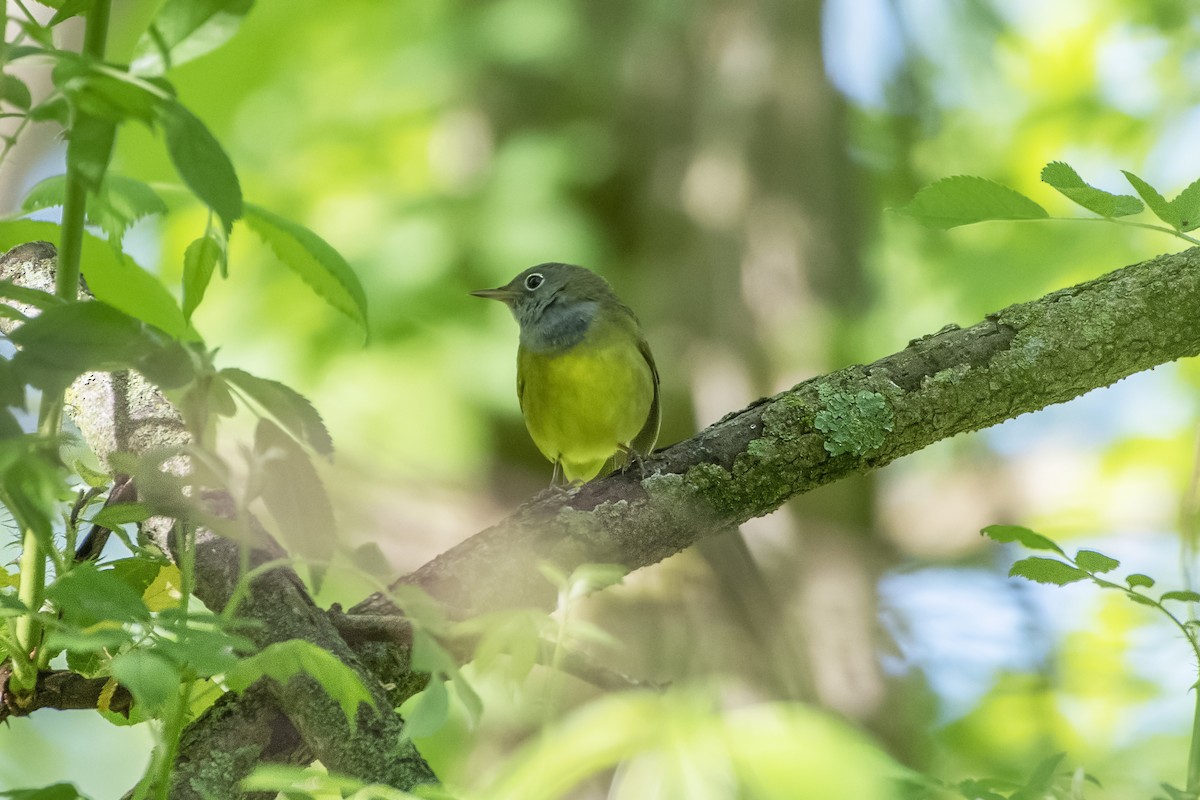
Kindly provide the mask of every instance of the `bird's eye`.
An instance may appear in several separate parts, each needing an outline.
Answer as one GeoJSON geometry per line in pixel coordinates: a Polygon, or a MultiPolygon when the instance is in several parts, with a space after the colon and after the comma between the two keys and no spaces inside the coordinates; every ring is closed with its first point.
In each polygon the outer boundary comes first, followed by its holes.
{"type": "Polygon", "coordinates": [[[532,273],[526,277],[524,284],[525,288],[530,291],[534,291],[542,285],[544,281],[543,275],[539,273],[532,273]]]}

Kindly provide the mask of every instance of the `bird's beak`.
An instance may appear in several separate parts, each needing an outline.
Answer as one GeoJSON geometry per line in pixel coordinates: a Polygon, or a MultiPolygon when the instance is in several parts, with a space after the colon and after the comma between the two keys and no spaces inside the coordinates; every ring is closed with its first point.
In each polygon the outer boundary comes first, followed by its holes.
{"type": "Polygon", "coordinates": [[[479,290],[470,292],[471,296],[497,300],[509,305],[517,294],[507,287],[497,287],[499,288],[479,290]]]}

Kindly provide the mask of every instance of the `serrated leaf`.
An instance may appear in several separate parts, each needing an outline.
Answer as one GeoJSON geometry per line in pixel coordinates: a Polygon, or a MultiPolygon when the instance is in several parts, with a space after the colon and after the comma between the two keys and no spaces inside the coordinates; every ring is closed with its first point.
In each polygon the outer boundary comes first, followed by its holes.
{"type": "Polygon", "coordinates": [[[197,197],[217,214],[222,221],[226,235],[230,232],[233,222],[243,215],[243,201],[240,184],[231,161],[217,140],[199,119],[177,102],[161,104],[158,117],[165,133],[170,158],[181,178],[197,197]]]}
{"type": "Polygon", "coordinates": [[[255,450],[260,467],[258,478],[263,501],[278,524],[280,535],[293,551],[318,566],[326,564],[333,554],[336,537],[336,527],[332,507],[323,485],[307,453],[288,435],[270,420],[260,419],[255,434],[255,450]]]}
{"type": "Polygon", "coordinates": [[[260,652],[241,661],[226,674],[226,683],[235,691],[241,692],[262,677],[268,677],[284,684],[297,674],[306,674],[318,682],[329,695],[339,704],[352,727],[356,726],[359,705],[363,703],[375,708],[374,700],[356,673],[330,653],[307,641],[293,639],[269,645],[260,652]]]}
{"type": "Polygon", "coordinates": [[[245,221],[270,247],[282,263],[294,272],[327,303],[348,317],[365,332],[367,323],[366,297],[358,278],[343,257],[330,245],[310,230],[253,204],[247,204],[245,221]]]}
{"type": "Polygon", "coordinates": [[[92,524],[111,529],[124,524],[143,522],[151,516],[151,509],[144,503],[132,502],[130,503],[120,503],[104,507],[92,518],[92,524]]]}
{"type": "Polygon", "coordinates": [[[10,339],[22,349],[14,358],[14,363],[40,388],[66,386],[77,375],[94,370],[104,371],[133,368],[164,389],[181,386],[191,379],[191,362],[182,346],[131,317],[101,302],[89,301],[50,308],[12,333],[10,339]]]}
{"type": "Polygon", "coordinates": [[[1122,170],[1123,174],[1145,202],[1148,208],[1161,220],[1177,230],[1181,229],[1181,220],[1173,204],[1169,202],[1152,186],[1136,175],[1128,171],[1122,170]]]}
{"type": "Polygon", "coordinates": [[[57,579],[46,591],[46,595],[58,608],[66,622],[86,628],[108,620],[120,623],[149,621],[150,614],[141,598],[141,591],[134,590],[111,570],[100,570],[92,563],[78,565],[57,579]]]}
{"type": "MultiPolygon", "coordinates": [[[[96,237],[84,233],[81,268],[89,288],[97,299],[131,316],[153,325],[177,339],[190,340],[199,337],[187,322],[173,296],[158,279],[96,237]]],[[[62,230],[56,223],[22,220],[9,223],[0,223],[0,249],[6,249],[25,242],[58,240],[62,230]]],[[[55,299],[54,304],[63,306],[64,301],[55,299]]]]}
{"type": "Polygon", "coordinates": [[[403,736],[410,739],[427,737],[437,732],[445,723],[449,716],[449,697],[444,681],[435,679],[430,681],[424,690],[416,695],[410,706],[408,703],[403,713],[404,721],[403,736]]]}
{"type": "Polygon", "coordinates": [[[31,108],[32,102],[30,91],[25,83],[14,75],[0,73],[0,99],[23,111],[27,111],[31,108]]]}
{"type": "Polygon", "coordinates": [[[1200,593],[1189,590],[1175,590],[1166,592],[1161,596],[1160,601],[1175,600],[1185,602],[1200,602],[1200,593]]]}
{"type": "Polygon", "coordinates": [[[1080,568],[1093,573],[1107,573],[1121,565],[1119,561],[1096,551],[1081,549],[1076,554],[1075,562],[1080,568]]]}
{"type": "Polygon", "coordinates": [[[136,43],[131,69],[138,74],[161,74],[167,70],[205,54],[218,47],[234,35],[253,4],[253,0],[167,0],[159,10],[146,33],[136,43]]]}
{"type": "Polygon", "coordinates": [[[1102,216],[1111,218],[1131,215],[1141,212],[1145,206],[1137,198],[1127,195],[1118,195],[1096,188],[1084,182],[1074,169],[1064,162],[1052,162],[1044,167],[1041,174],[1042,180],[1079,205],[1102,216]]]}
{"type": "Polygon", "coordinates": [[[181,677],[178,667],[155,652],[143,649],[136,649],[117,655],[111,662],[111,672],[113,677],[132,693],[135,702],[149,715],[160,715],[178,695],[181,677]]]}
{"type": "Polygon", "coordinates": [[[1058,560],[1040,557],[1030,557],[1016,562],[1009,571],[1009,575],[1015,577],[1022,577],[1040,583],[1058,585],[1065,585],[1088,578],[1088,574],[1082,570],[1058,560]]]}
{"type": "Polygon", "coordinates": [[[1007,525],[991,525],[982,529],[981,533],[995,541],[1001,543],[1017,542],[1028,549],[1035,550],[1049,550],[1065,555],[1064,551],[1052,540],[1023,526],[1007,525]]]}
{"type": "Polygon", "coordinates": [[[1035,202],[1017,191],[985,178],[974,176],[953,176],[938,181],[921,189],[907,205],[896,210],[928,227],[942,229],[992,220],[1040,219],[1049,217],[1047,212],[1035,202]]]}
{"type": "Polygon", "coordinates": [[[193,313],[203,299],[215,268],[223,253],[223,249],[220,243],[210,236],[203,236],[190,243],[185,252],[182,284],[183,292],[183,313],[186,319],[190,320],[193,313]]]}
{"type": "Polygon", "coordinates": [[[332,440],[318,412],[305,397],[281,382],[258,377],[237,368],[227,368],[220,371],[220,376],[243,391],[281,424],[293,437],[304,443],[323,456],[330,457],[333,453],[332,440]]]}
{"type": "Polygon", "coordinates": [[[1179,218],[1180,230],[1186,232],[1193,230],[1200,226],[1200,178],[1185,188],[1175,199],[1171,201],[1174,209],[1179,218]]]}
{"type": "Polygon", "coordinates": [[[1134,573],[1126,577],[1126,582],[1130,588],[1140,587],[1151,588],[1155,585],[1155,580],[1146,574],[1134,573]]]}
{"type": "Polygon", "coordinates": [[[57,2],[46,2],[38,0],[44,4],[58,9],[46,26],[53,27],[70,18],[88,13],[94,4],[94,0],[61,0],[57,2]]]}

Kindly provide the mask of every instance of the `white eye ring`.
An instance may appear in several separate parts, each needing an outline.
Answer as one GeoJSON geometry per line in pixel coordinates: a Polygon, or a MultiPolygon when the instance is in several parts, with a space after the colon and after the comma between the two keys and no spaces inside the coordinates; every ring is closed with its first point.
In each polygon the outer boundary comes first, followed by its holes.
{"type": "Polygon", "coordinates": [[[542,285],[544,281],[544,276],[539,273],[532,273],[525,278],[524,285],[528,291],[534,291],[542,285]]]}

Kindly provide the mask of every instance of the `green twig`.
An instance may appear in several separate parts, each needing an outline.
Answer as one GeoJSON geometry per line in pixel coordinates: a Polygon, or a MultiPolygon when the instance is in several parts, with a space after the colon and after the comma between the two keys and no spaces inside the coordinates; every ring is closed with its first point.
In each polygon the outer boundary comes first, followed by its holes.
{"type": "Polygon", "coordinates": [[[1058,221],[1091,222],[1104,222],[1146,229],[1168,234],[1182,239],[1194,245],[1200,245],[1200,240],[1168,226],[1106,217],[1067,217],[1049,216],[1039,219],[1058,221]]]}

